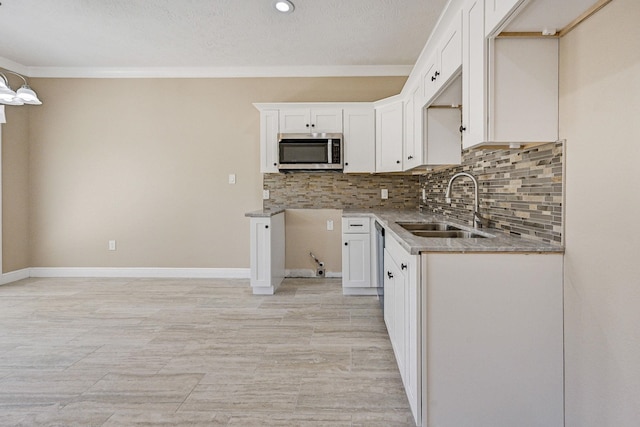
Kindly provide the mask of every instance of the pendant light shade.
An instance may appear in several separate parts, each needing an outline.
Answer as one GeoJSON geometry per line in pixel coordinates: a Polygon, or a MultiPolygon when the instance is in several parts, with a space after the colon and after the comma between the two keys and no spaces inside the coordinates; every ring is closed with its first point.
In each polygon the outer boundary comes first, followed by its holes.
{"type": "Polygon", "coordinates": [[[42,103],[33,89],[31,89],[26,80],[22,75],[9,71],[4,71],[7,73],[13,74],[21,78],[25,83],[15,92],[10,88],[8,80],[4,72],[0,72],[0,104],[11,105],[22,105],[26,104],[33,105],[41,105],[42,103]]]}
{"type": "Polygon", "coordinates": [[[38,98],[35,92],[28,86],[30,85],[24,84],[16,93],[18,98],[20,98],[25,104],[34,105],[41,105],[42,103],[38,98]]]}

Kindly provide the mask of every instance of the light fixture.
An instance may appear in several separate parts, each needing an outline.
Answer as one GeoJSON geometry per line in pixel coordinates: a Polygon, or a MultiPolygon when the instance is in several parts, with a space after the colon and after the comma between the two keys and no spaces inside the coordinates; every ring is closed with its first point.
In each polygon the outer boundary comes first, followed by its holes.
{"type": "Polygon", "coordinates": [[[42,103],[38,98],[35,92],[31,89],[26,80],[22,75],[9,71],[0,72],[1,79],[0,80],[0,104],[11,105],[22,105],[26,104],[33,105],[41,105],[42,103]],[[23,80],[24,84],[15,92],[10,88],[8,80],[5,73],[13,74],[19,77],[23,80]]]}
{"type": "Polygon", "coordinates": [[[292,2],[288,0],[278,0],[273,3],[274,8],[278,11],[282,13],[288,14],[293,12],[295,8],[292,2]]]}

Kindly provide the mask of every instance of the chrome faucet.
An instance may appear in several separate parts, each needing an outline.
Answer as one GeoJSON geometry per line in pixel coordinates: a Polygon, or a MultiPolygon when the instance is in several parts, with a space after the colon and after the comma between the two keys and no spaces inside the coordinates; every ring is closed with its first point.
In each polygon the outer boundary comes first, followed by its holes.
{"type": "Polygon", "coordinates": [[[448,183],[447,188],[445,195],[445,199],[446,203],[451,203],[451,199],[450,195],[453,182],[458,178],[465,176],[469,178],[473,181],[474,187],[474,193],[475,197],[473,217],[473,222],[474,228],[488,227],[489,223],[489,220],[481,216],[479,209],[479,186],[477,180],[474,176],[469,173],[465,172],[459,172],[452,176],[448,183]]]}

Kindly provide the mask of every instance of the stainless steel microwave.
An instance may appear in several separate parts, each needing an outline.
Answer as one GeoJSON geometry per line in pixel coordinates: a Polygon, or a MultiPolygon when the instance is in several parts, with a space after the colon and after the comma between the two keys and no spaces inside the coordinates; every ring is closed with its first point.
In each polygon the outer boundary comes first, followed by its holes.
{"type": "Polygon", "coordinates": [[[278,167],[279,171],[296,170],[343,170],[343,135],[332,133],[313,133],[309,134],[278,134],[278,167]]]}

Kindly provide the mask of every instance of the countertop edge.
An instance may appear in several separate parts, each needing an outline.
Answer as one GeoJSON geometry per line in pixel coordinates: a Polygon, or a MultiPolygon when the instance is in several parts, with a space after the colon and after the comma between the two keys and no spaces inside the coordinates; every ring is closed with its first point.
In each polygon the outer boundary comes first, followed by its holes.
{"type": "Polygon", "coordinates": [[[253,218],[266,217],[266,218],[274,216],[281,213],[285,212],[284,208],[280,209],[266,210],[258,210],[245,213],[245,217],[253,218]]]}
{"type": "Polygon", "coordinates": [[[342,217],[367,217],[374,218],[384,226],[385,230],[393,236],[403,248],[412,255],[418,255],[423,252],[434,253],[499,253],[564,254],[564,246],[509,235],[501,230],[493,229],[480,230],[485,233],[490,234],[495,237],[480,239],[451,239],[435,238],[431,239],[419,237],[413,235],[396,224],[399,221],[407,221],[424,222],[435,221],[448,223],[470,230],[469,226],[460,224],[438,215],[426,214],[415,211],[375,211],[343,210],[342,217]]]}

